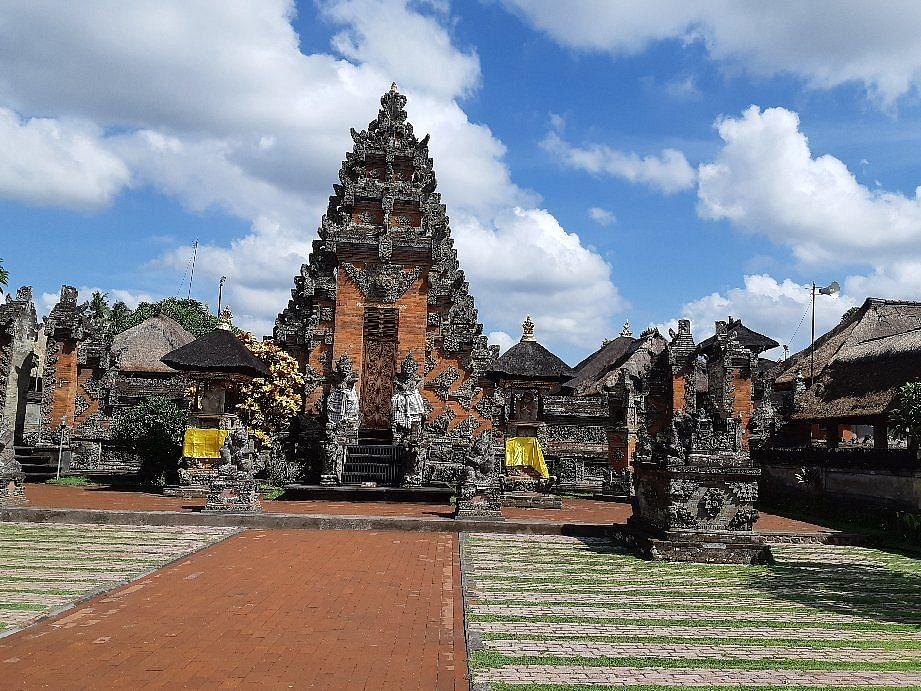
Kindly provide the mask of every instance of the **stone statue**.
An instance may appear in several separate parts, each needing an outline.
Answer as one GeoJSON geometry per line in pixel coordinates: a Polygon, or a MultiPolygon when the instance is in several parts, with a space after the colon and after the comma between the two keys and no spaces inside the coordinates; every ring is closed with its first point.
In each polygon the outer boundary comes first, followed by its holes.
{"type": "Polygon", "coordinates": [[[220,450],[221,464],[211,482],[209,488],[204,511],[210,513],[260,513],[262,509],[258,492],[257,484],[253,476],[253,458],[254,448],[246,430],[241,424],[230,430],[220,450]]]}
{"type": "Polygon", "coordinates": [[[357,432],[360,421],[359,401],[356,386],[358,377],[347,354],[341,354],[330,376],[333,384],[326,401],[326,410],[327,418],[325,439],[321,446],[321,459],[322,463],[320,483],[327,486],[337,485],[341,483],[345,460],[346,446],[357,443],[357,432]]]}
{"type": "Polygon", "coordinates": [[[15,458],[13,445],[14,435],[12,428],[4,421],[0,420],[0,507],[21,505],[27,503],[24,487],[25,476],[19,463],[15,458]]]}
{"type": "Polygon", "coordinates": [[[355,388],[358,378],[354,372],[351,361],[347,354],[343,354],[338,360],[333,374],[334,384],[327,399],[327,418],[330,424],[335,425],[342,423],[353,423],[357,426],[360,417],[358,395],[355,388]]]}
{"type": "Polygon", "coordinates": [[[411,440],[415,441],[418,437],[422,421],[426,413],[424,400],[419,389],[422,380],[418,373],[418,364],[410,352],[403,361],[401,367],[394,384],[394,393],[391,400],[393,415],[392,426],[395,444],[411,440]]]}

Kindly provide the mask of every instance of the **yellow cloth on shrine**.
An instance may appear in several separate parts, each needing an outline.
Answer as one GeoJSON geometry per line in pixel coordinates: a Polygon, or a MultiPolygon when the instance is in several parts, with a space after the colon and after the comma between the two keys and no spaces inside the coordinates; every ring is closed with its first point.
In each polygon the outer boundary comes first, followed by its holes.
{"type": "Polygon", "coordinates": [[[220,429],[188,428],[185,432],[183,444],[183,456],[190,458],[220,458],[220,450],[224,443],[229,431],[220,429]]]}
{"type": "Polygon", "coordinates": [[[533,437],[511,437],[506,439],[506,467],[517,466],[529,466],[538,471],[543,478],[549,478],[549,473],[538,438],[533,437]]]}

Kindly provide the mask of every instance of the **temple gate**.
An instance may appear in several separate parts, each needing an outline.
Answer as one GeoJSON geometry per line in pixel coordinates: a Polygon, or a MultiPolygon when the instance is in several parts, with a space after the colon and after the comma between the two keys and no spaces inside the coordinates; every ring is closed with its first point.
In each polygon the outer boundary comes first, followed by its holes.
{"type": "Polygon", "coordinates": [[[406,118],[406,99],[394,86],[382,96],[379,116],[363,132],[351,131],[354,149],[347,153],[308,260],[296,277],[291,301],[277,319],[273,337],[299,360],[306,377],[305,407],[292,432],[292,453],[305,468],[305,479],[319,478],[322,484],[369,481],[415,484],[455,480],[469,471],[472,456],[480,468],[493,467],[476,452],[492,445],[476,442],[492,432],[493,388],[484,375],[498,351],[489,348],[458,262],[428,149],[428,136],[418,140],[406,118]]]}

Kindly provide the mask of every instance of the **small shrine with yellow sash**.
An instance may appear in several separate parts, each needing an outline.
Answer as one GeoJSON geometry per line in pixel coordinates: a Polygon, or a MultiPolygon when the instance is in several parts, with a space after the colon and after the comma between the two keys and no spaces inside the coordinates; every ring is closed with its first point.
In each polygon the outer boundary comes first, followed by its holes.
{"type": "Polygon", "coordinates": [[[183,459],[179,469],[179,485],[171,488],[173,494],[207,497],[206,511],[252,512],[261,510],[253,474],[253,448],[245,429],[236,414],[236,408],[239,385],[254,378],[270,375],[267,367],[250,353],[246,347],[231,331],[229,310],[224,311],[219,327],[184,346],[170,352],[161,359],[171,367],[186,373],[194,390],[188,424],[183,441],[183,459]]]}
{"type": "Polygon", "coordinates": [[[495,382],[504,404],[497,418],[496,429],[498,439],[504,437],[505,452],[503,484],[503,505],[521,507],[562,508],[561,498],[551,492],[555,480],[548,467],[540,441],[541,430],[545,426],[541,419],[543,397],[558,390],[563,383],[575,375],[569,366],[534,339],[534,323],[529,315],[524,321],[522,339],[497,359],[488,375],[495,382]]]}

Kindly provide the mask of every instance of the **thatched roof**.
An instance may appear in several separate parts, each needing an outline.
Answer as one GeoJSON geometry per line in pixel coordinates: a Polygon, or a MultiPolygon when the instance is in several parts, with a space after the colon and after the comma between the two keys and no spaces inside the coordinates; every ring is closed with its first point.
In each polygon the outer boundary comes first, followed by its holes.
{"type": "Polygon", "coordinates": [[[658,358],[666,348],[667,342],[656,329],[637,339],[633,339],[621,356],[592,376],[584,376],[582,371],[578,372],[576,377],[565,384],[565,388],[570,390],[576,395],[597,395],[603,393],[616,383],[617,378],[623,374],[639,380],[644,379],[658,358]]]}
{"type": "Polygon", "coordinates": [[[584,359],[573,368],[577,373],[587,376],[594,376],[619,359],[636,339],[631,336],[625,336],[621,335],[605,343],[597,350],[584,359]]]}
{"type": "Polygon", "coordinates": [[[119,371],[126,372],[176,374],[176,370],[166,365],[161,359],[166,354],[193,341],[195,337],[172,319],[164,314],[149,318],[137,325],[115,336],[112,342],[111,353],[117,360],[119,371]]]}
{"type": "Polygon", "coordinates": [[[494,379],[508,378],[564,381],[572,377],[574,372],[567,364],[537,341],[523,339],[509,349],[495,361],[487,375],[494,379]]]}
{"type": "Polygon", "coordinates": [[[220,327],[209,332],[189,343],[163,356],[161,361],[175,369],[188,372],[234,374],[252,377],[264,377],[269,375],[269,371],[265,364],[258,360],[230,330],[220,327]]]}
{"type": "MultiPolygon", "coordinates": [[[[735,334],[741,346],[756,354],[778,347],[780,344],[773,339],[750,329],[744,325],[740,319],[733,319],[730,315],[727,325],[727,330],[735,334]]],[[[697,347],[700,353],[706,355],[709,350],[717,343],[716,336],[714,335],[700,342],[697,347]]]]}
{"type": "MultiPolygon", "coordinates": [[[[815,358],[815,381],[798,401],[794,419],[803,420],[858,419],[882,416],[888,413],[902,384],[921,379],[921,303],[868,298],[856,312],[830,332],[816,341],[815,358]]],[[[810,352],[808,348],[788,359],[784,370],[776,380],[777,386],[790,385],[799,370],[808,383],[811,370],[810,352]]]]}

